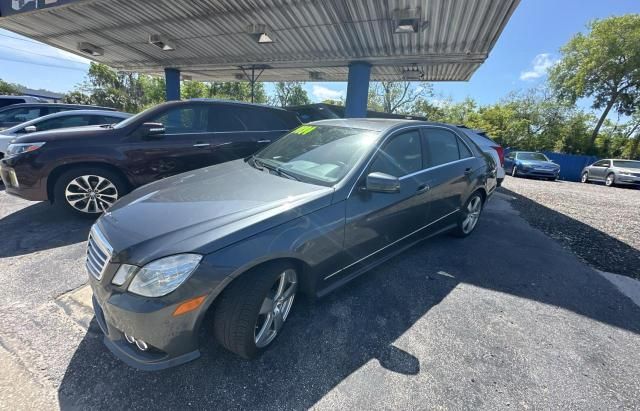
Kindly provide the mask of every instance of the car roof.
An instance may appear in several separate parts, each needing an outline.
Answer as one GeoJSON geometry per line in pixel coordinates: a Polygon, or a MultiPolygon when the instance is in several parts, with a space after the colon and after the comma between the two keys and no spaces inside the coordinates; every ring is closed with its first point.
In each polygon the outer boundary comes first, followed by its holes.
{"type": "Polygon", "coordinates": [[[46,118],[52,118],[69,116],[76,115],[96,115],[113,116],[120,117],[124,118],[132,116],[132,114],[116,111],[96,109],[94,110],[88,110],[79,110],[65,111],[54,113],[44,116],[37,118],[39,120],[46,118]]]}
{"type": "Polygon", "coordinates": [[[347,118],[345,119],[334,119],[318,120],[307,124],[310,125],[322,125],[344,127],[359,128],[374,131],[386,131],[398,127],[410,125],[435,126],[443,126],[447,128],[455,129],[456,127],[452,125],[444,123],[405,119],[373,118],[347,118]]]}
{"type": "Polygon", "coordinates": [[[238,101],[222,99],[208,98],[192,98],[187,100],[183,100],[169,101],[162,104],[187,104],[190,102],[202,102],[206,103],[231,105],[265,109],[287,112],[289,111],[279,107],[276,107],[264,104],[238,101]]]}
{"type": "Polygon", "coordinates": [[[11,109],[23,107],[67,107],[71,108],[75,107],[91,109],[93,108],[110,111],[115,111],[115,109],[107,107],[96,106],[92,105],[75,104],[55,103],[40,103],[34,102],[36,103],[23,103],[13,104],[2,108],[0,111],[3,111],[7,109],[11,109]]]}

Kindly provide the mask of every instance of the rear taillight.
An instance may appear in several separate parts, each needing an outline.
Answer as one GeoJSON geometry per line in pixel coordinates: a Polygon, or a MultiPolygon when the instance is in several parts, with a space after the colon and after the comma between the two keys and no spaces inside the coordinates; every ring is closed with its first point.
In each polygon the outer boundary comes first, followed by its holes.
{"type": "Polygon", "coordinates": [[[498,154],[500,161],[501,166],[504,166],[504,149],[500,146],[492,146],[492,147],[498,154]]]}

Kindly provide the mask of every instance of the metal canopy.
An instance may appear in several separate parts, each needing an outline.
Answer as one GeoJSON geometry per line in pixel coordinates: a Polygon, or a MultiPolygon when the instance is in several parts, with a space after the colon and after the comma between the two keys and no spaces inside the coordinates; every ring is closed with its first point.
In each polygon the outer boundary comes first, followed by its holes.
{"type": "Polygon", "coordinates": [[[417,80],[440,81],[467,80],[486,58],[520,0],[59,0],[47,0],[45,8],[29,11],[14,10],[0,18],[0,27],[119,69],[161,74],[166,67],[176,68],[193,79],[226,81],[246,79],[241,68],[256,65],[264,68],[260,81],[346,81],[349,62],[362,61],[372,64],[371,80],[417,80]],[[81,42],[96,47],[98,55],[90,56],[77,50],[81,42]],[[173,50],[165,51],[149,42],[150,35],[155,35],[173,50]],[[402,25],[407,26],[407,18],[415,24],[413,33],[394,33],[402,25]],[[272,43],[258,43],[258,34],[265,32],[272,43]]]}

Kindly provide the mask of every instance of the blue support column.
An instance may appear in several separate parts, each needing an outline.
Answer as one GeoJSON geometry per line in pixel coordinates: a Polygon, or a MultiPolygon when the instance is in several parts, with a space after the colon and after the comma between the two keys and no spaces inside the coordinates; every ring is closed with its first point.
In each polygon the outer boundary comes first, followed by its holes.
{"type": "Polygon", "coordinates": [[[345,112],[345,116],[348,118],[359,118],[366,117],[369,84],[371,68],[371,64],[364,62],[352,62],[349,66],[347,92],[345,112]]]}
{"type": "Polygon", "coordinates": [[[166,98],[167,101],[176,100],[180,100],[180,70],[173,68],[165,68],[165,76],[166,98]]]}

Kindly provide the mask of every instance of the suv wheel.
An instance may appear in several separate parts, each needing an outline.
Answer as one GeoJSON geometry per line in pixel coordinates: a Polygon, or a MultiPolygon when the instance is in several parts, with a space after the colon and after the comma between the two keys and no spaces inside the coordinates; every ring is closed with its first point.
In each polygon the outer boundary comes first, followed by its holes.
{"type": "Polygon", "coordinates": [[[54,189],[54,205],[81,216],[97,216],[109,208],[113,203],[127,192],[127,186],[120,176],[106,169],[87,167],[82,167],[69,170],[61,175],[56,181],[54,189]]]}
{"type": "Polygon", "coordinates": [[[586,172],[584,172],[581,177],[581,182],[583,183],[587,183],[589,182],[588,173],[586,172]]]}
{"type": "Polygon", "coordinates": [[[471,195],[462,209],[458,220],[457,227],[452,232],[452,234],[458,237],[466,237],[472,233],[476,226],[483,208],[483,200],[480,193],[476,192],[471,195]]]}
{"type": "Polygon", "coordinates": [[[291,265],[283,264],[268,264],[252,272],[245,274],[231,283],[221,296],[219,301],[214,309],[214,334],[218,342],[227,349],[246,359],[254,358],[271,344],[280,332],[291,310],[298,288],[298,279],[296,271],[291,265]]]}
{"type": "Polygon", "coordinates": [[[605,185],[608,187],[613,187],[615,184],[615,174],[611,173],[610,173],[606,176],[605,181],[605,185]]]}

